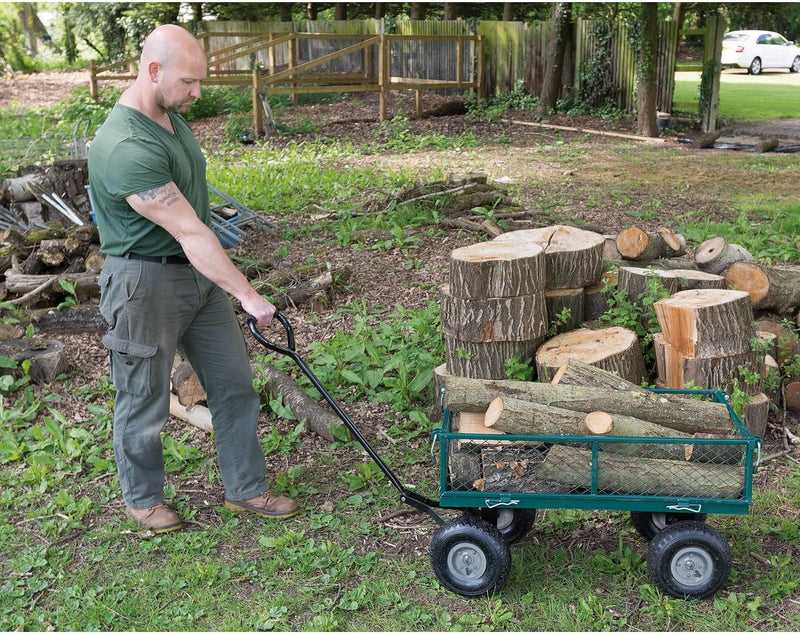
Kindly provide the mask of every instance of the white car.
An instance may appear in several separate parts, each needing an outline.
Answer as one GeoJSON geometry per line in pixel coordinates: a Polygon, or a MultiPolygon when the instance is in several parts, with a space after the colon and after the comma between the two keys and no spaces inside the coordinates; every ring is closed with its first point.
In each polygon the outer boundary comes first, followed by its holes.
{"type": "Polygon", "coordinates": [[[735,67],[746,68],[750,74],[757,75],[764,69],[787,69],[791,72],[800,72],[800,49],[780,34],[768,31],[746,30],[727,32],[723,38],[721,63],[723,68],[728,67],[735,67]]]}

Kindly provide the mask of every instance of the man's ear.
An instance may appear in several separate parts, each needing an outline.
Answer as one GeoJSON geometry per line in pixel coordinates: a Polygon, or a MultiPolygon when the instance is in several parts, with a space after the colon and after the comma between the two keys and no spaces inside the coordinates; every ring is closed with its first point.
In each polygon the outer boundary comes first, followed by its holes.
{"type": "Polygon", "coordinates": [[[160,68],[160,63],[153,61],[148,64],[148,72],[150,79],[152,83],[157,83],[159,78],[160,68]]]}

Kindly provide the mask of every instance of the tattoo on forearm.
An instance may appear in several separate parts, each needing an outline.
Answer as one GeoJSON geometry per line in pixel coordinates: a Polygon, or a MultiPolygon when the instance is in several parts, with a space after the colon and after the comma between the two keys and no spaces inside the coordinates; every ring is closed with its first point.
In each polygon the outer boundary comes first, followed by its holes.
{"type": "Polygon", "coordinates": [[[179,197],[178,194],[173,187],[164,186],[139,192],[137,195],[141,200],[146,201],[158,200],[159,203],[165,206],[170,206],[179,201],[179,197]]]}

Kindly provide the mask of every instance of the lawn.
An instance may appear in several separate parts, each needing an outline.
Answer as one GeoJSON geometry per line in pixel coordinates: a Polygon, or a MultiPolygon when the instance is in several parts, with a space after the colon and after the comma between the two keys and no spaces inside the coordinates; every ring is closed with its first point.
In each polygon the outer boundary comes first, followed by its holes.
{"type": "MultiPolygon", "coordinates": [[[[800,102],[798,95],[800,88],[800,76],[784,72],[765,72],[757,76],[748,75],[742,70],[728,70],[721,73],[719,116],[725,120],[741,122],[757,122],[779,119],[800,117],[800,102]]],[[[697,112],[700,72],[676,72],[673,104],[674,110],[693,112],[697,112]]]]}

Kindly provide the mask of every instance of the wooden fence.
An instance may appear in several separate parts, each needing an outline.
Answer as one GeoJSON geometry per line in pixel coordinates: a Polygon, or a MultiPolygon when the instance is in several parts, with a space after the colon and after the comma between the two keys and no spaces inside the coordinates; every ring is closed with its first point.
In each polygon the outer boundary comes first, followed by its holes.
{"type": "MultiPolygon", "coordinates": [[[[386,118],[386,96],[390,90],[416,90],[418,110],[421,90],[461,92],[474,91],[479,98],[523,89],[527,94],[538,94],[543,80],[550,23],[546,21],[532,23],[481,21],[473,29],[468,21],[396,21],[395,34],[387,35],[385,20],[350,20],[346,21],[264,22],[207,22],[201,37],[209,58],[209,76],[205,84],[252,86],[254,115],[259,124],[262,110],[256,92],[266,89],[270,94],[291,94],[295,100],[303,92],[341,92],[378,91],[381,96],[379,119],[386,118]]],[[[625,25],[617,24],[612,29],[610,47],[612,60],[610,81],[616,106],[629,113],[636,109],[636,62],[625,25]]],[[[596,50],[591,21],[576,19],[565,63],[560,96],[565,97],[580,89],[585,66],[596,50]]],[[[670,113],[674,89],[674,76],[679,33],[674,22],[659,23],[657,59],[657,109],[670,113]]],[[[91,69],[90,90],[96,99],[98,82],[109,79],[133,79],[134,58],[91,69]]]]}

